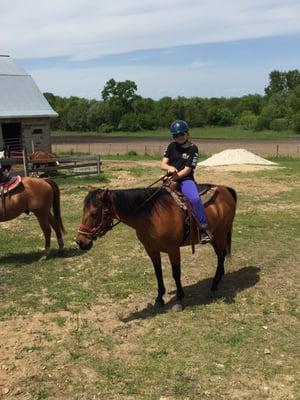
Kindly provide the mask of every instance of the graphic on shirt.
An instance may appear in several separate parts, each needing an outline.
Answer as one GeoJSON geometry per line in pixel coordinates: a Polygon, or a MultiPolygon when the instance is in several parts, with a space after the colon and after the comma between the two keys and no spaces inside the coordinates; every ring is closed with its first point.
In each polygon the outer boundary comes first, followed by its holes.
{"type": "Polygon", "coordinates": [[[193,158],[192,161],[191,165],[194,167],[196,167],[199,156],[199,154],[197,153],[195,153],[193,158]]]}

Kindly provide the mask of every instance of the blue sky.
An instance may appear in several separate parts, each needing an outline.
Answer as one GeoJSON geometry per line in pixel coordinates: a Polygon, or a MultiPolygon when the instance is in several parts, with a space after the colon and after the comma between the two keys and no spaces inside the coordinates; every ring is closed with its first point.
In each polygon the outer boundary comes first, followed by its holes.
{"type": "Polygon", "coordinates": [[[264,88],[268,83],[268,73],[275,69],[283,70],[300,69],[300,1],[288,0],[209,0],[161,0],[114,0],[109,4],[102,0],[27,1],[25,11],[21,8],[22,0],[0,1],[1,11],[0,18],[0,53],[11,55],[34,79],[42,91],[48,91],[61,96],[77,96],[100,99],[100,94],[106,81],[111,78],[118,80],[132,79],[138,84],[138,94],[156,99],[166,96],[232,97],[253,93],[263,94],[264,88]]]}

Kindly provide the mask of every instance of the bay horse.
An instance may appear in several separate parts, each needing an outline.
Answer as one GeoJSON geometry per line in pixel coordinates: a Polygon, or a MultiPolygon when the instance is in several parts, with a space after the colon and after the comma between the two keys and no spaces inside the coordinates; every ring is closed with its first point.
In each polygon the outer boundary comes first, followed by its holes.
{"type": "Polygon", "coordinates": [[[45,240],[45,259],[50,255],[51,227],[55,231],[60,252],[65,245],[61,234],[65,232],[61,216],[60,207],[60,191],[58,185],[51,179],[24,177],[21,182],[16,188],[4,195],[5,196],[2,200],[2,204],[0,204],[0,222],[8,221],[14,219],[23,213],[29,214],[31,211],[37,218],[40,226],[43,232],[45,240]]]}
{"type": "MultiPolygon", "coordinates": [[[[93,241],[107,233],[115,225],[112,220],[116,219],[135,229],[138,238],[143,245],[153,264],[158,284],[158,293],[154,307],[162,307],[164,303],[163,297],[166,291],[164,286],[161,263],[161,252],[167,253],[171,262],[172,272],[176,285],[176,300],[174,310],[179,311],[183,309],[184,292],[181,283],[181,269],[180,246],[191,244],[191,239],[185,239],[185,228],[186,212],[179,207],[175,200],[166,189],[157,190],[157,188],[140,188],[136,189],[117,190],[101,189],[90,190],[84,201],[82,221],[76,237],[76,242],[82,250],[88,250],[93,246],[93,241]]],[[[207,204],[205,210],[209,224],[209,230],[213,236],[211,243],[217,256],[217,267],[211,288],[212,293],[217,291],[219,282],[224,274],[224,264],[225,256],[229,256],[231,252],[231,245],[232,227],[236,209],[237,195],[234,189],[223,186],[217,186],[213,200],[207,204]]],[[[194,242],[199,243],[199,236],[195,225],[192,233],[194,242]]]]}

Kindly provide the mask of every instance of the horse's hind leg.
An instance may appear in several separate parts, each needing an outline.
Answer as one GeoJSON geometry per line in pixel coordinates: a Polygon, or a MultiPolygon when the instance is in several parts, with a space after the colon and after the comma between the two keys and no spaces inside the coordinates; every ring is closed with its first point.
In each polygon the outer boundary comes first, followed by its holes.
{"type": "Polygon", "coordinates": [[[48,257],[50,253],[51,232],[51,230],[49,222],[49,218],[47,214],[46,216],[38,213],[35,213],[36,216],[39,222],[41,228],[43,232],[45,240],[45,258],[49,258],[48,257]]]}
{"type": "Polygon", "coordinates": [[[62,233],[60,228],[54,216],[50,213],[49,214],[49,221],[51,226],[54,230],[56,234],[58,244],[59,248],[59,252],[61,252],[63,250],[64,246],[64,242],[62,237],[62,233]]]}
{"type": "Polygon", "coordinates": [[[161,256],[159,251],[155,251],[145,248],[153,264],[157,280],[158,288],[158,292],[157,297],[155,301],[155,305],[153,306],[160,308],[164,306],[164,302],[163,297],[165,293],[165,288],[163,280],[162,270],[161,263],[161,256]]]}

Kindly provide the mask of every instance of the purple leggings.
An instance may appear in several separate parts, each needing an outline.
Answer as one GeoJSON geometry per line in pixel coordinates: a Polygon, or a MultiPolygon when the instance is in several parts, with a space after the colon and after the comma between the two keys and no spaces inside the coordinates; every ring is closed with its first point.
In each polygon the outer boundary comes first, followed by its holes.
{"type": "Polygon", "coordinates": [[[208,223],[204,208],[197,189],[196,183],[192,180],[185,180],[180,183],[180,189],[182,193],[186,196],[191,203],[194,212],[197,217],[198,221],[202,224],[208,224],[208,223]]]}

